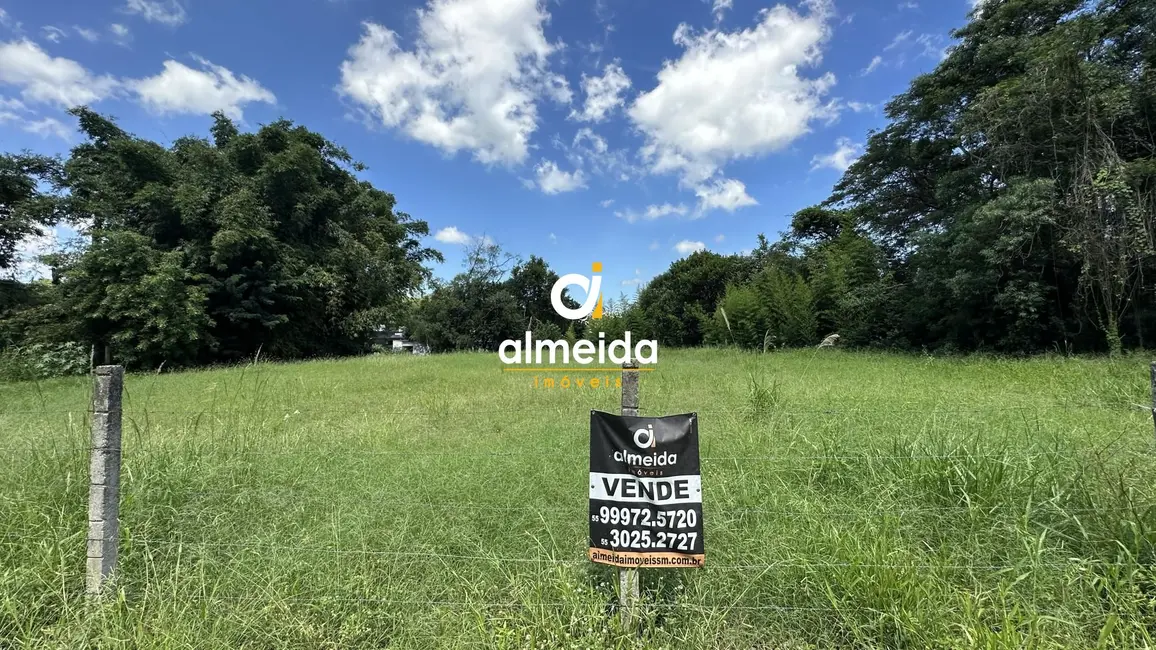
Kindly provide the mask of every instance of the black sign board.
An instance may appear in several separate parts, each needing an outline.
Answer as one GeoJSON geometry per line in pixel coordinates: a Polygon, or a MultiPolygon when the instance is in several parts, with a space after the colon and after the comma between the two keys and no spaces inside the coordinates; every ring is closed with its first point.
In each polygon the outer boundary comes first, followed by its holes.
{"type": "Polygon", "coordinates": [[[590,450],[590,540],[589,557],[593,562],[623,567],[669,568],[700,567],[704,560],[702,498],[697,417],[695,413],[662,417],[635,417],[592,411],[590,450]]]}

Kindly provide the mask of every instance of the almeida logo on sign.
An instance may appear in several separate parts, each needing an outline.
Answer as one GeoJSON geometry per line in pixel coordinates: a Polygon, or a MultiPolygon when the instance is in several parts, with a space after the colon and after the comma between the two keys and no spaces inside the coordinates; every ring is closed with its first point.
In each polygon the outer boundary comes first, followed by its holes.
{"type": "Polygon", "coordinates": [[[665,451],[660,454],[657,451],[657,439],[651,424],[646,427],[635,430],[633,434],[633,441],[636,447],[643,450],[653,450],[651,454],[639,454],[626,451],[615,451],[612,456],[613,460],[624,463],[632,467],[656,467],[673,466],[678,460],[678,454],[665,451]]]}
{"type": "Polygon", "coordinates": [[[639,429],[635,431],[633,438],[635,445],[643,449],[656,447],[656,439],[653,430],[653,425],[649,425],[644,429],[639,429]]]}
{"type": "MultiPolygon", "coordinates": [[[[540,364],[545,363],[558,363],[559,355],[563,364],[573,362],[580,365],[612,363],[623,364],[632,359],[641,364],[656,364],[658,355],[657,341],[642,339],[632,348],[630,331],[624,332],[623,338],[607,341],[604,332],[599,332],[597,340],[578,340],[572,346],[567,340],[534,340],[532,331],[526,331],[524,340],[507,340],[502,342],[498,351],[499,357],[504,364],[540,364]]],[[[564,318],[575,321],[583,320],[589,317],[594,321],[603,318],[601,263],[594,262],[591,277],[575,273],[563,275],[556,281],[551,290],[551,303],[555,311],[564,318]],[[586,292],[586,298],[578,308],[570,308],[564,303],[563,294],[569,286],[577,286],[586,292]]]]}

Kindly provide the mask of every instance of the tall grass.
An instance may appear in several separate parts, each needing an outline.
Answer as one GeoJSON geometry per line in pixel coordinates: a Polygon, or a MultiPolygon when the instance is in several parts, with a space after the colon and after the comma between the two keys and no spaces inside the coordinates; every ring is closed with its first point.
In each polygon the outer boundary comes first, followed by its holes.
{"type": "Polygon", "coordinates": [[[1140,648],[1154,645],[1155,465],[1151,414],[1134,406],[1148,403],[1146,364],[1141,359],[933,359],[824,350],[751,354],[730,350],[664,351],[658,370],[642,376],[643,414],[700,413],[707,564],[704,569],[643,571],[645,614],[638,629],[623,629],[614,615],[616,573],[585,561],[588,411],[618,409],[615,389],[532,389],[533,374],[501,373],[493,355],[397,356],[135,376],[126,379],[121,564],[112,593],[98,606],[83,601],[89,382],[80,378],[0,385],[0,648],[468,648],[962,648],[1140,648]]]}

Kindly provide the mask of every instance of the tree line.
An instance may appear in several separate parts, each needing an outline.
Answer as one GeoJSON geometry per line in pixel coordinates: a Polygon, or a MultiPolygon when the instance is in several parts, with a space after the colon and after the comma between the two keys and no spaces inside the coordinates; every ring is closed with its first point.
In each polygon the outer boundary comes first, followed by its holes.
{"type": "Polygon", "coordinates": [[[751,254],[725,256],[703,251],[676,262],[602,321],[590,321],[587,329],[631,332],[672,346],[735,345],[750,349],[810,345],[835,332],[851,346],[948,352],[1117,352],[1153,344],[1156,323],[1156,2],[1137,0],[988,0],[954,36],[958,41],[935,70],[916,78],[885,106],[888,126],[869,135],[863,155],[850,166],[825,202],[794,213],[788,229],[772,244],[762,235],[751,254]]]}
{"type": "Polygon", "coordinates": [[[166,147],[123,132],[114,122],[83,107],[73,110],[85,139],[64,161],[26,154],[0,156],[0,272],[11,267],[20,242],[56,223],[70,223],[85,235],[85,246],[47,256],[51,280],[0,283],[0,348],[49,350],[62,345],[107,350],[132,367],[196,365],[247,358],[259,351],[279,359],[368,352],[377,328],[400,325],[436,351],[485,349],[532,329],[539,338],[618,336],[626,330],[668,346],[733,345],[751,349],[812,345],[833,332],[851,346],[950,352],[1118,351],[1150,345],[1156,335],[1156,3],[1146,0],[988,0],[954,36],[958,40],[934,71],[919,76],[885,106],[887,126],[869,134],[863,153],[846,171],[826,202],[800,210],[774,242],[761,235],[747,255],[700,252],[675,262],[633,296],[612,302],[601,321],[565,322],[550,308],[549,291],[557,277],[542,258],[516,259],[488,241],[471,247],[464,271],[448,281],[434,281],[427,265],[441,256],[421,243],[427,224],[396,210],[394,196],[355,177],[360,168],[343,149],[305,128],[282,120],[246,134],[218,113],[208,138],[185,137],[166,147]]]}

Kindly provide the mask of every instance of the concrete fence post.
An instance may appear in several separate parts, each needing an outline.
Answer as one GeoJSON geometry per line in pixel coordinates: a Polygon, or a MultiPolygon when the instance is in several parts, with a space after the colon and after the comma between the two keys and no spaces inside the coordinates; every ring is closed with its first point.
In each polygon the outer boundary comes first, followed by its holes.
{"type": "Polygon", "coordinates": [[[1150,377],[1152,401],[1152,412],[1154,424],[1156,428],[1156,361],[1152,361],[1150,364],[1150,377]]]}
{"type": "MultiPolygon", "coordinates": [[[[640,583],[639,568],[620,568],[618,572],[619,576],[619,593],[620,609],[624,625],[629,625],[635,617],[637,605],[640,597],[640,583]]],[[[622,367],[621,410],[623,416],[639,416],[639,382],[641,373],[638,364],[632,361],[626,361],[622,367]]]]}
{"type": "Polygon", "coordinates": [[[99,596],[116,569],[119,534],[119,493],[121,465],[123,366],[103,365],[95,368],[94,373],[90,461],[90,479],[87,550],[86,593],[92,596],[99,596]]]}

